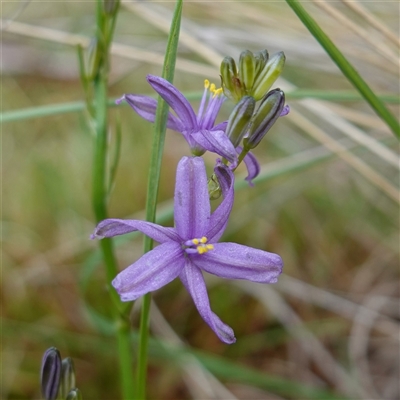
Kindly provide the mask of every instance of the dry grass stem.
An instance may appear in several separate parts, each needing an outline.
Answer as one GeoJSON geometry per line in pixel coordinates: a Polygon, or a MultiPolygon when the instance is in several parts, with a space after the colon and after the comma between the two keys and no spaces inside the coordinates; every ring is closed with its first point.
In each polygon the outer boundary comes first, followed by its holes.
{"type": "Polygon", "coordinates": [[[370,309],[360,304],[332,293],[328,291],[286,275],[281,275],[280,282],[278,289],[285,293],[288,297],[293,297],[307,303],[316,305],[320,307],[335,313],[351,321],[355,318],[356,314],[361,311],[369,318],[374,319],[379,319],[380,323],[375,326],[376,330],[398,341],[399,324],[392,319],[380,314],[374,309],[370,309]]]}
{"type": "Polygon", "coordinates": [[[373,27],[379,31],[395,44],[396,46],[400,46],[400,39],[398,33],[392,32],[387,26],[387,24],[381,21],[373,14],[364,7],[359,1],[355,0],[341,0],[345,5],[357,13],[363,18],[370,23],[373,27]]]}
{"type": "Polygon", "coordinates": [[[399,63],[399,58],[394,51],[383,42],[377,38],[372,35],[365,29],[355,23],[343,14],[343,13],[336,9],[324,0],[313,0],[313,3],[328,13],[335,21],[339,22],[350,29],[358,35],[372,46],[374,51],[375,52],[379,53],[389,61],[397,67],[399,63]]]}
{"type": "Polygon", "coordinates": [[[330,102],[323,103],[314,99],[301,99],[301,104],[312,110],[322,119],[341,131],[346,135],[363,146],[386,162],[398,169],[400,168],[400,160],[397,154],[390,149],[349,122],[339,116],[334,110],[330,108],[330,102]]]}
{"type": "MultiPolygon", "coordinates": [[[[90,43],[90,39],[81,35],[72,34],[48,28],[40,27],[15,21],[8,25],[6,31],[10,33],[26,36],[32,38],[44,40],[71,46],[76,46],[80,45],[86,49],[90,43]]],[[[112,54],[120,57],[158,65],[163,65],[164,55],[159,53],[144,50],[140,48],[117,43],[113,42],[111,49],[112,54]]],[[[197,62],[183,59],[178,56],[176,70],[188,72],[195,75],[206,76],[214,75],[217,71],[217,69],[197,62]]]]}
{"type": "MultiPolygon", "coordinates": [[[[128,10],[134,13],[152,25],[158,28],[163,32],[168,33],[170,26],[171,15],[170,11],[153,3],[123,2],[123,6],[128,10]]],[[[195,48],[195,52],[211,65],[213,65],[219,68],[220,60],[224,57],[222,55],[202,42],[185,31],[185,19],[183,19],[182,26],[180,33],[180,42],[193,51],[195,48]]],[[[190,25],[190,22],[186,23],[190,25]]]]}
{"type": "MultiPolygon", "coordinates": [[[[203,400],[208,399],[227,399],[238,400],[214,375],[204,368],[194,356],[188,354],[179,362],[183,377],[192,395],[193,399],[203,400]]],[[[173,349],[176,348],[185,348],[186,346],[166,320],[153,299],[151,307],[151,313],[150,322],[152,330],[158,336],[173,349]]]]}
{"type": "Polygon", "coordinates": [[[291,335],[298,340],[300,345],[306,353],[310,355],[327,381],[331,382],[341,393],[350,396],[362,397],[368,400],[368,396],[360,386],[350,378],[347,372],[329,352],[315,335],[308,329],[304,325],[302,320],[292,308],[278,292],[270,286],[262,286],[252,283],[244,281],[235,281],[234,284],[249,295],[257,299],[287,330],[291,335]]]}
{"type": "Polygon", "coordinates": [[[291,114],[291,121],[319,142],[321,143],[344,160],[371,183],[380,189],[394,201],[399,204],[400,200],[400,193],[391,183],[362,161],[352,154],[348,152],[346,148],[333,139],[315,124],[311,122],[301,114],[295,110],[292,109],[291,114]]]}

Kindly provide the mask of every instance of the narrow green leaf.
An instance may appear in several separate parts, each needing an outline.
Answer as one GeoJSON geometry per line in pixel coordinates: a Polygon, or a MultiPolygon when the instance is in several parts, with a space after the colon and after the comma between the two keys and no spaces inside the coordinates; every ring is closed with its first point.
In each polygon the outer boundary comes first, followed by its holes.
{"type": "MultiPolygon", "coordinates": [[[[153,131],[153,141],[150,162],[146,201],[146,220],[150,222],[155,221],[162,157],[164,145],[168,113],[168,106],[166,102],[159,97],[153,131]]],[[[147,364],[147,353],[149,334],[149,318],[151,298],[151,294],[147,293],[143,298],[141,314],[137,378],[137,390],[136,394],[138,399],[145,399],[146,388],[147,364]]],[[[177,0],[171,24],[163,67],[162,77],[172,83],[174,76],[177,55],[183,0],[177,0]]],[[[144,252],[150,251],[153,246],[153,242],[147,235],[144,240],[144,252]]]]}
{"type": "MultiPolygon", "coordinates": [[[[60,103],[60,104],[40,106],[16,110],[11,110],[0,114],[0,121],[4,123],[51,116],[82,111],[87,107],[83,101],[75,101],[77,102],[60,103]]],[[[285,94],[288,101],[293,99],[312,98],[342,102],[353,101],[351,102],[359,101],[363,99],[361,95],[355,92],[347,91],[337,91],[315,90],[300,89],[285,94]]],[[[398,95],[383,94],[378,96],[381,101],[393,104],[400,104],[400,99],[398,95]]],[[[203,92],[192,92],[190,93],[184,93],[185,97],[190,100],[200,100],[203,92]]],[[[116,107],[115,99],[108,99],[108,107],[116,107]]],[[[123,102],[118,107],[128,106],[127,102],[123,102]]],[[[145,94],[151,96],[153,94],[145,94]]]]}
{"type": "Polygon", "coordinates": [[[316,22],[307,12],[298,0],[285,0],[298,17],[320,44],[346,77],[360,93],[375,111],[386,123],[391,129],[395,136],[400,137],[400,126],[398,120],[394,117],[381,100],[377,97],[373,91],[341,52],[324,32],[316,22]]]}

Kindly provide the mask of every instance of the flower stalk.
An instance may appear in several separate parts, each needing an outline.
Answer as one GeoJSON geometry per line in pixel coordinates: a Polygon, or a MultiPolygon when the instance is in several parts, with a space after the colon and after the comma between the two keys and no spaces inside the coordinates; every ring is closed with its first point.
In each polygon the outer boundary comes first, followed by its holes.
{"type": "MultiPolygon", "coordinates": [[[[147,191],[146,204],[146,220],[150,222],[155,222],[157,199],[161,168],[161,163],[168,117],[168,104],[160,97],[157,105],[153,131],[153,142],[151,154],[147,191]]],[[[140,324],[139,337],[138,362],[136,380],[136,399],[145,399],[146,395],[147,358],[149,331],[149,321],[151,298],[151,294],[149,293],[143,296],[140,324]]],[[[174,76],[181,20],[182,8],[182,0],[177,0],[175,7],[168,40],[165,56],[162,75],[165,80],[172,83],[174,76]]],[[[153,240],[145,235],[144,244],[144,253],[151,251],[153,247],[153,240]]]]}
{"type": "MultiPolygon", "coordinates": [[[[94,128],[95,138],[95,143],[93,165],[93,177],[92,200],[93,208],[96,220],[99,221],[107,217],[107,201],[109,184],[107,174],[107,158],[108,148],[107,144],[108,122],[108,105],[107,96],[109,65],[109,51],[113,35],[120,2],[116,0],[112,4],[106,3],[102,0],[97,0],[96,16],[97,26],[95,42],[91,64],[82,80],[90,82],[93,89],[94,108],[91,124],[94,128]]],[[[132,352],[129,329],[126,329],[129,309],[123,310],[123,306],[117,294],[109,284],[118,272],[117,264],[111,239],[107,239],[100,244],[101,251],[103,257],[110,296],[114,306],[114,317],[117,327],[116,331],[121,381],[122,394],[124,399],[132,399],[134,395],[133,376],[133,367],[132,352]]],[[[79,398],[79,393],[71,393],[72,398],[79,398]]]]}

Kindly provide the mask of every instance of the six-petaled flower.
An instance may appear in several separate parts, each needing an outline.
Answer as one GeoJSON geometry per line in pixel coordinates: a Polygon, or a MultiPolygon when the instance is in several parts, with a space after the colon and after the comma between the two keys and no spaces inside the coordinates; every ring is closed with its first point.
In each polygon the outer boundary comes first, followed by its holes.
{"type": "Polygon", "coordinates": [[[164,227],[153,223],[137,220],[108,219],[100,222],[91,238],[100,238],[111,237],[139,230],[160,244],[117,275],[112,283],[123,301],[134,300],[147,293],[159,289],[178,277],[191,295],[200,315],[224,343],[235,343],[234,331],[219,319],[211,310],[205,283],[202,272],[204,271],[228,279],[243,279],[261,283],[275,283],[282,270],[283,262],[279,255],[234,243],[218,243],[226,227],[233,204],[234,196],[232,171],[223,164],[216,165],[215,172],[222,189],[223,199],[215,211],[211,213],[205,165],[201,157],[183,157],[177,166],[174,200],[174,227],[164,227]]]}

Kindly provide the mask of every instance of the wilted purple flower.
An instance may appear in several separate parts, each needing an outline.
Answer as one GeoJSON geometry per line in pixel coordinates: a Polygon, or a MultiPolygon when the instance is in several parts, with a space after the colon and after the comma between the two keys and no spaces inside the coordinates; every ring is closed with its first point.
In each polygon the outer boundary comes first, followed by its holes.
{"type": "MultiPolygon", "coordinates": [[[[218,113],[225,98],[222,93],[222,89],[216,89],[214,84],[210,84],[208,80],[205,81],[205,87],[197,116],[189,102],[179,90],[166,80],[158,76],[148,75],[146,79],[152,87],[168,104],[176,114],[168,113],[167,127],[182,134],[188,143],[194,155],[201,155],[207,150],[216,153],[235,165],[237,160],[237,155],[233,145],[225,134],[226,122],[215,125],[215,123],[218,113]]],[[[154,123],[157,105],[157,101],[153,98],[147,96],[131,94],[126,94],[117,100],[117,104],[124,100],[143,118],[154,123]]]]}
{"type": "Polygon", "coordinates": [[[227,279],[243,279],[263,283],[275,283],[282,270],[283,263],[279,255],[233,243],[217,243],[225,230],[234,199],[233,182],[233,174],[227,166],[220,164],[215,169],[215,173],[221,186],[224,198],[216,210],[211,214],[205,166],[201,157],[185,157],[178,163],[174,201],[175,228],[168,228],[144,221],[111,219],[103,220],[95,229],[92,238],[100,238],[111,237],[139,230],[161,244],[143,256],[133,264],[117,275],[112,283],[123,301],[134,300],[147,293],[158,289],[179,277],[191,295],[201,316],[222,341],[229,344],[235,342],[234,331],[225,324],[211,311],[205,283],[202,273],[204,271],[227,279]]]}

